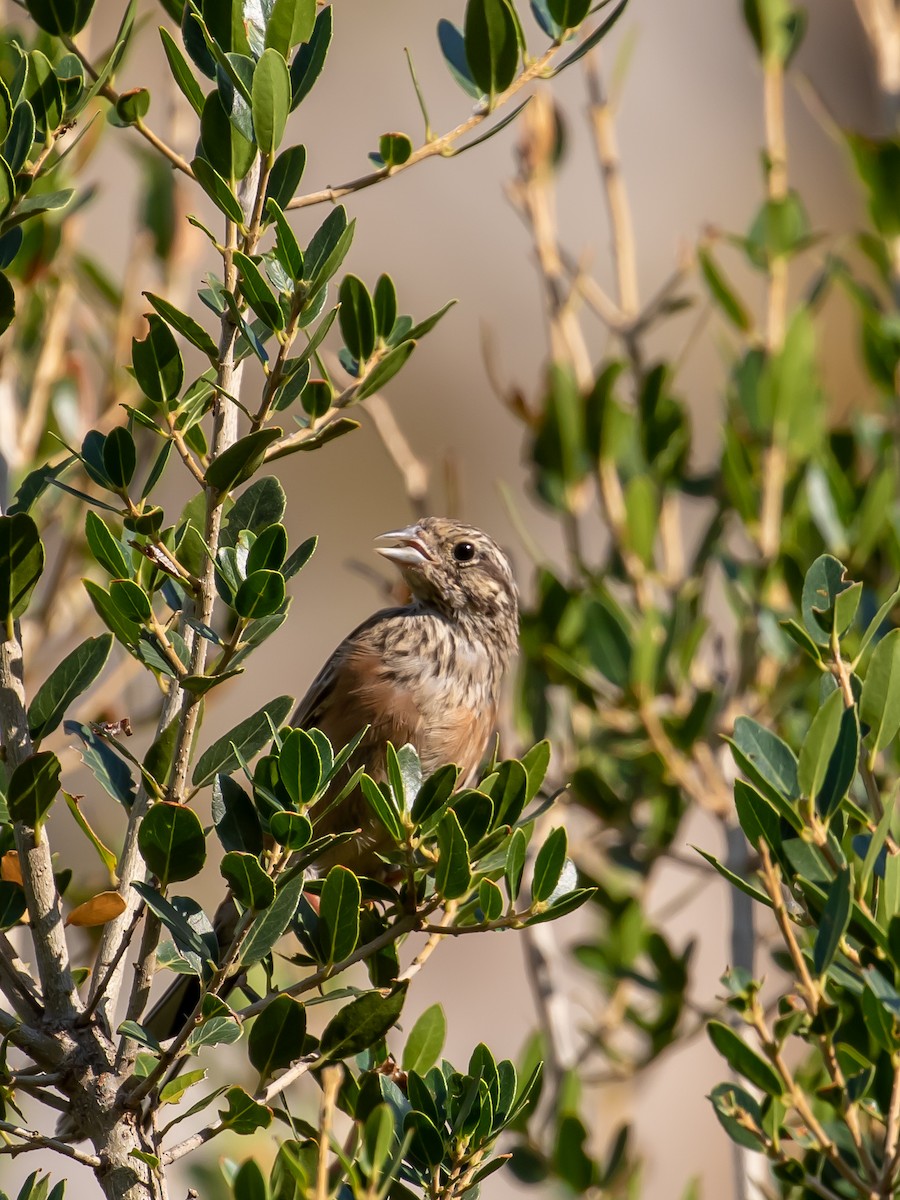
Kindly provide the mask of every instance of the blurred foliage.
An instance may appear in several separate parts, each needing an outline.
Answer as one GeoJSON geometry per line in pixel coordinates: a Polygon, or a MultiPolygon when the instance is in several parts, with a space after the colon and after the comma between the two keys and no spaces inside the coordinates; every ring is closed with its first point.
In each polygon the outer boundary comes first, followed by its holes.
{"type": "MultiPolygon", "coordinates": [[[[312,0],[167,0],[160,36],[188,159],[156,124],[164,107],[145,86],[116,90],[139,28],[137,0],[126,4],[115,38],[95,62],[87,55],[93,0],[27,0],[0,45],[0,311],[9,417],[0,536],[0,717],[5,751],[0,809],[0,1035],[0,1155],[50,1147],[91,1168],[109,1197],[165,1196],[167,1166],[226,1131],[245,1137],[284,1125],[270,1178],[254,1157],[222,1168],[234,1197],[427,1195],[435,1200],[471,1194],[506,1160],[493,1152],[503,1130],[522,1127],[540,1089],[540,1061],[520,1071],[479,1044],[462,1072],[441,1058],[446,1017],[435,1005],[407,1031],[403,1053],[391,1055],[409,983],[442,937],[535,927],[579,908],[593,892],[579,884],[562,827],[536,833],[551,750],[543,739],[520,758],[486,763],[477,787],[460,789],[453,764],[424,777],[414,746],[389,747],[384,782],[350,769],[357,741],[334,747],[320,731],[290,728],[294,697],[278,695],[211,743],[201,731],[205,703],[289,617],[289,587],[315,551],[315,535],[288,546],[285,492],[270,467],[286,455],[319,450],[360,425],[347,411],[389,383],[451,304],[421,319],[405,314],[387,272],[371,285],[343,269],[356,226],[330,189],[300,195],[307,147],[291,143],[289,121],[324,71],[340,15],[312,0]],[[120,279],[83,251],[74,215],[94,198],[82,180],[107,129],[131,131],[142,179],[134,253],[120,279]],[[359,788],[380,834],[376,879],[337,864],[319,877],[306,871],[354,836],[320,829],[320,815],[359,788]],[[215,856],[234,915],[230,924],[207,915],[188,887],[215,856]],[[183,977],[189,998],[171,1026],[146,1007],[157,967],[183,977]],[[203,1088],[212,1047],[245,1045],[243,1078],[223,1087],[203,1088]],[[19,1125],[22,1095],[65,1113],[58,1137],[19,1125]],[[80,839],[52,860],[47,819],[63,796],[80,839]],[[186,294],[201,265],[181,254],[186,221],[203,234],[202,320],[186,294]],[[89,801],[65,791],[74,742],[93,780],[89,801]],[[298,239],[288,212],[317,204],[328,212],[308,241],[298,239]],[[73,965],[66,925],[99,930],[83,964],[73,965]],[[149,711],[120,716],[124,683],[143,678],[149,711]],[[401,973],[398,946],[414,930],[429,935],[417,958],[401,973]],[[289,931],[300,944],[286,985],[276,947],[289,931]],[[307,1005],[333,1005],[319,1037],[307,1031],[307,1005]],[[343,383],[327,367],[322,347],[339,334],[343,383]],[[191,804],[211,789],[213,824],[207,829],[191,804]],[[130,749],[129,735],[155,721],[147,752],[130,749]],[[206,1112],[200,1132],[180,1139],[179,1122],[206,1112]],[[300,1118],[311,1097],[321,1097],[318,1125],[300,1118]],[[53,636],[63,630],[69,645],[60,659],[53,636]],[[344,974],[363,963],[370,984],[344,974]]],[[[542,52],[531,58],[517,12],[507,0],[468,0],[463,30],[442,21],[437,35],[451,72],[477,105],[476,114],[442,137],[430,130],[416,73],[412,80],[427,128],[420,145],[401,131],[381,134],[373,170],[341,190],[347,197],[433,155],[453,156],[502,130],[521,105],[458,145],[542,71],[562,69],[603,37],[625,6],[622,0],[577,49],[564,45],[588,16],[587,4],[538,7],[542,52]]],[[[22,1200],[63,1194],[37,1174],[22,1188],[22,1200]]]]}

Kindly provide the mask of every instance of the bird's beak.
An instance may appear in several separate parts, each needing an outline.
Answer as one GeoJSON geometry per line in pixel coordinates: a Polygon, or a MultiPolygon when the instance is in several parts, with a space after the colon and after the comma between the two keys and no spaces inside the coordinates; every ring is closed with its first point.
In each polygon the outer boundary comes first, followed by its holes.
{"type": "Polygon", "coordinates": [[[426,563],[435,562],[434,557],[422,540],[419,527],[414,525],[401,530],[384,533],[375,539],[377,552],[399,566],[419,567],[426,563]]]}

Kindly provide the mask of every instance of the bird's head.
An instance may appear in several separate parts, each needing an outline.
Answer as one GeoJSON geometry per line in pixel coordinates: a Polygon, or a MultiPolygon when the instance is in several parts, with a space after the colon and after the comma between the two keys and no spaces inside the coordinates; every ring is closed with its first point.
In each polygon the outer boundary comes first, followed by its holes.
{"type": "Polygon", "coordinates": [[[396,565],[416,599],[437,609],[451,619],[483,621],[515,627],[517,623],[517,591],[508,557],[495,541],[481,530],[448,518],[427,517],[404,529],[388,532],[376,539],[378,552],[396,565]]]}

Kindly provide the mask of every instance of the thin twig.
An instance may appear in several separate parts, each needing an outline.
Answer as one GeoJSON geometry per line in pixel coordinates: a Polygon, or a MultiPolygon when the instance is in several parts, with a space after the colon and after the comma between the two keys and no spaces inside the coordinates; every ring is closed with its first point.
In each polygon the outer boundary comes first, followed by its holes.
{"type": "Polygon", "coordinates": [[[98,1169],[102,1164],[98,1156],[85,1153],[75,1148],[67,1142],[0,1120],[0,1132],[22,1139],[27,1145],[0,1145],[0,1155],[9,1155],[14,1156],[29,1151],[51,1149],[92,1169],[98,1169]]]}

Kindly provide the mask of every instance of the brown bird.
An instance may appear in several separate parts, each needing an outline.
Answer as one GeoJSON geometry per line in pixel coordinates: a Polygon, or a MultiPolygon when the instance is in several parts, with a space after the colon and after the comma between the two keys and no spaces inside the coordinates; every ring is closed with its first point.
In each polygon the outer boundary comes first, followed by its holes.
{"type": "MultiPolygon", "coordinates": [[[[337,751],[365,728],[366,732],[346,769],[347,775],[360,766],[377,781],[386,778],[385,746],[390,741],[396,749],[410,742],[417,749],[425,777],[447,762],[460,766],[459,787],[472,782],[495,726],[503,677],[518,644],[517,592],[509,560],[496,542],[480,530],[448,518],[427,517],[404,529],[386,533],[376,539],[378,552],[397,566],[412,595],[409,604],[378,611],[344,638],[315,678],[292,718],[292,727],[321,729],[337,751]]],[[[324,871],[338,861],[361,873],[378,872],[382,832],[359,789],[329,810],[327,795],[311,812],[316,835],[361,830],[357,837],[324,854],[317,867],[324,871]],[[315,808],[324,809],[318,820],[315,808]]],[[[199,993],[193,980],[193,1001],[181,980],[157,1004],[143,1023],[161,1039],[172,1035],[191,1010],[199,993]]],[[[227,945],[236,910],[229,897],[215,916],[220,945],[227,945]]]]}
{"type": "MultiPolygon", "coordinates": [[[[376,781],[385,779],[385,748],[388,741],[398,748],[409,742],[417,749],[425,776],[446,762],[460,766],[459,785],[464,786],[473,779],[494,729],[503,675],[516,648],[518,629],[517,594],[508,557],[486,533],[451,519],[428,517],[402,530],[389,532],[376,539],[378,552],[397,566],[413,597],[408,605],[378,611],[343,640],[316,677],[292,719],[292,726],[322,729],[337,751],[367,726],[366,732],[348,767],[352,771],[361,765],[376,781]]],[[[360,838],[349,847],[337,847],[334,861],[372,870],[374,855],[367,853],[379,837],[364,797],[357,791],[317,823],[317,834],[362,828],[360,838]]]]}

